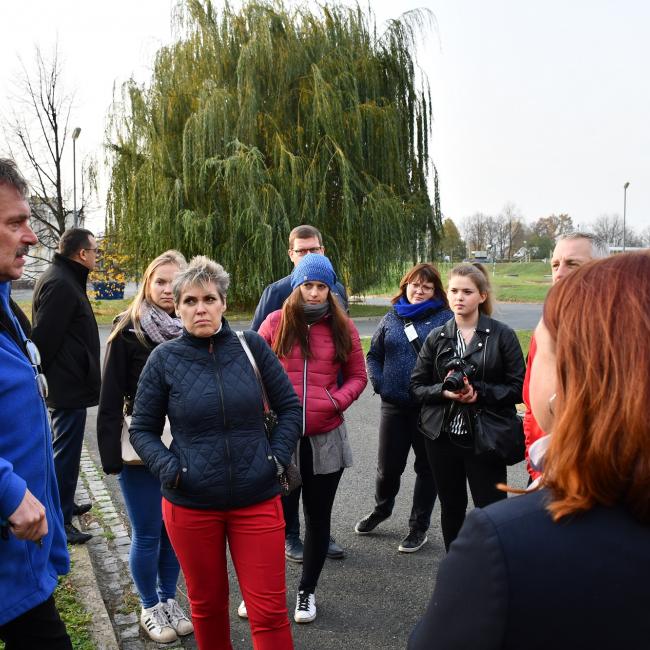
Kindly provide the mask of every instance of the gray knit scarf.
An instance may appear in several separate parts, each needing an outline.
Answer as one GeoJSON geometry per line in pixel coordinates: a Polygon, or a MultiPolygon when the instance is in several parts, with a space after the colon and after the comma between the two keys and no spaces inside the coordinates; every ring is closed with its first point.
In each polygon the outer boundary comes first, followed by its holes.
{"type": "Polygon", "coordinates": [[[310,325],[318,321],[330,312],[330,305],[327,300],[323,303],[314,305],[305,303],[302,305],[306,323],[310,325]]]}
{"type": "Polygon", "coordinates": [[[140,323],[143,330],[153,342],[159,343],[176,338],[182,333],[182,325],[181,320],[177,317],[169,314],[160,308],[143,300],[140,311],[140,323]]]}

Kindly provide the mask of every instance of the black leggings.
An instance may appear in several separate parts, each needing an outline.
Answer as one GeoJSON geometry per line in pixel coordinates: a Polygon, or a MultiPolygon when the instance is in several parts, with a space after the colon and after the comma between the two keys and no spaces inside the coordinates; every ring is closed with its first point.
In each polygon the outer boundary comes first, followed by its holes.
{"type": "MultiPolygon", "coordinates": [[[[299,444],[300,468],[303,483],[302,488],[302,496],[305,525],[304,548],[302,574],[299,589],[312,593],[315,591],[326,557],[329,544],[331,515],[334,500],[343,469],[327,474],[314,475],[311,445],[308,439],[302,438],[299,444]]],[[[288,522],[297,514],[298,500],[285,500],[285,517],[288,522]]]]}
{"type": "Polygon", "coordinates": [[[441,508],[441,524],[446,551],[457,536],[463,524],[468,503],[466,484],[468,481],[475,507],[483,507],[506,498],[506,494],[496,488],[496,483],[505,483],[507,479],[506,463],[497,458],[483,454],[475,455],[472,449],[464,449],[452,443],[444,430],[435,441],[425,437],[425,447],[436,485],[441,508]]]}
{"type": "Polygon", "coordinates": [[[66,631],[65,625],[61,619],[52,595],[47,600],[0,627],[0,637],[5,643],[6,650],[42,650],[46,648],[50,650],[72,650],[71,641],[66,631]]]}

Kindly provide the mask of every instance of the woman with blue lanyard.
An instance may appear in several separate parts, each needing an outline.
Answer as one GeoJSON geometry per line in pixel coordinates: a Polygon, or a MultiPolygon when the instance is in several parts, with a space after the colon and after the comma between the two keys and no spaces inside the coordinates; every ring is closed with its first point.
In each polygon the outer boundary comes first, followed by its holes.
{"type": "Polygon", "coordinates": [[[356,524],[355,532],[360,535],[370,534],[380,523],[391,516],[410,449],[414,451],[415,459],[414,466],[416,477],[409,523],[409,532],[398,547],[398,552],[411,553],[419,550],[425,543],[436,496],[436,489],[424,446],[424,438],[417,425],[419,409],[409,394],[410,376],[422,345],[431,330],[447,322],[453,315],[449,308],[440,276],[435,266],[428,263],[420,263],[411,268],[400,281],[398,292],[392,299],[393,308],[382,318],[373,336],[367,358],[369,377],[375,391],[381,398],[381,416],[379,430],[378,464],[375,485],[375,509],[356,524]]]}

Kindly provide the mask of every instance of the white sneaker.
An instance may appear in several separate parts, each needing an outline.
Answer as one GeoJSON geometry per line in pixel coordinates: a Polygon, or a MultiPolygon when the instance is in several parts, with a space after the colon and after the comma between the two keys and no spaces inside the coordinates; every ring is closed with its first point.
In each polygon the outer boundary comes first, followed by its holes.
{"type": "Polygon", "coordinates": [[[159,603],[150,608],[142,608],[140,623],[143,628],[152,640],[161,643],[168,643],[177,640],[177,635],[174,629],[172,628],[165,612],[165,606],[161,603],[159,603]]]}
{"type": "Polygon", "coordinates": [[[248,615],[246,605],[244,600],[243,599],[238,607],[237,612],[237,613],[240,618],[247,619],[248,615]]]}
{"type": "Polygon", "coordinates": [[[166,603],[163,604],[167,618],[171,626],[175,631],[178,636],[185,636],[191,634],[194,630],[192,622],[182,609],[175,599],[168,599],[166,603]]]}
{"type": "Polygon", "coordinates": [[[315,620],[316,616],[316,609],[315,594],[304,591],[299,591],[297,595],[295,612],[294,613],[294,619],[296,623],[309,623],[315,620]]]}

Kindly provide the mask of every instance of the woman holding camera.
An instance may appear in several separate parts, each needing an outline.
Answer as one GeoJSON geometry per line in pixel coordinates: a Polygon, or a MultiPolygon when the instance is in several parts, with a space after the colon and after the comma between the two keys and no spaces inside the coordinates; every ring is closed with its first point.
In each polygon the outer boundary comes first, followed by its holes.
{"type": "Polygon", "coordinates": [[[525,367],[522,352],[514,331],[504,324],[491,318],[492,308],[491,286],[483,265],[463,263],[452,269],[446,295],[455,317],[446,324],[432,331],[426,339],[411,376],[410,393],[421,406],[419,426],[425,437],[425,446],[436,484],[441,507],[441,520],[444,542],[447,550],[462,526],[468,501],[466,486],[468,481],[475,507],[483,507],[506,497],[495,485],[506,482],[506,461],[494,452],[476,452],[476,413],[487,408],[499,418],[516,422],[515,405],[522,401],[522,390],[525,367]]]}

